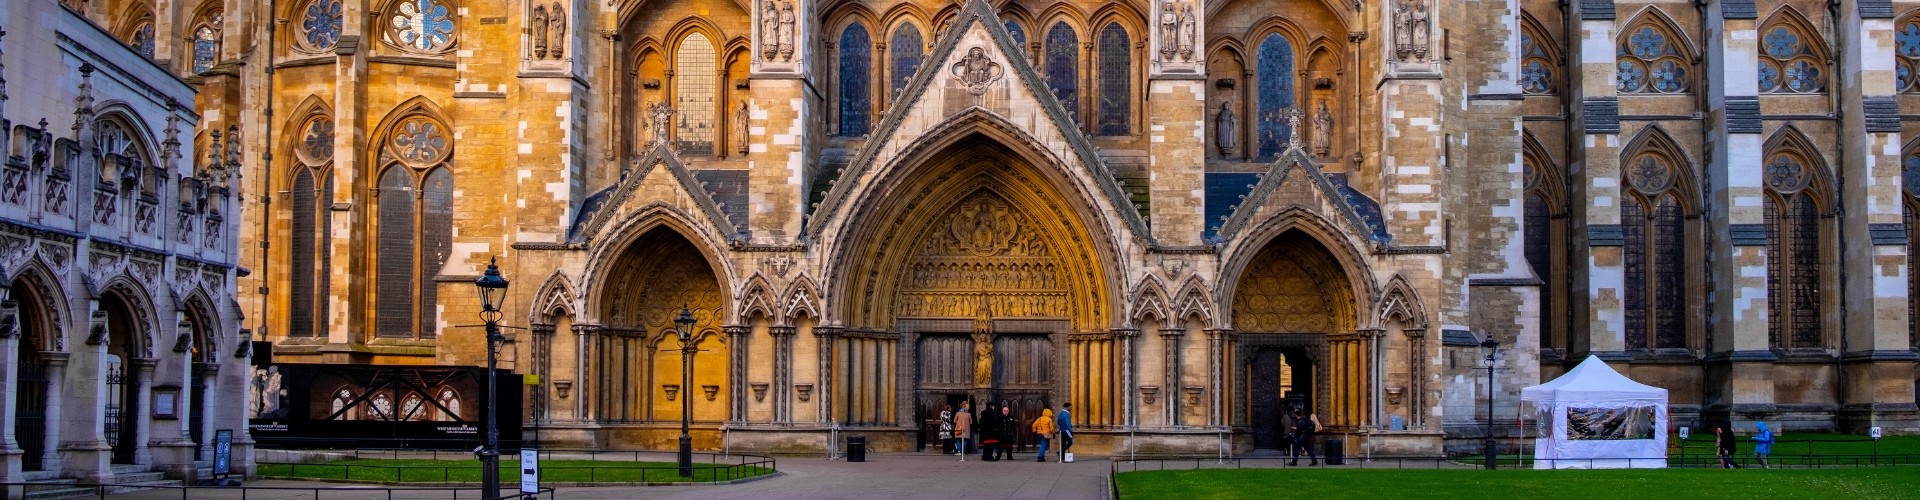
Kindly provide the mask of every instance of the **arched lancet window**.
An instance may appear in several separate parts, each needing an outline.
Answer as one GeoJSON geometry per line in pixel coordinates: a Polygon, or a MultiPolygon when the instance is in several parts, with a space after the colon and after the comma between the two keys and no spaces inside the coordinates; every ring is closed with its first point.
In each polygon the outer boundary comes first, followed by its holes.
{"type": "Polygon", "coordinates": [[[1620,213],[1624,245],[1623,258],[1625,282],[1624,304],[1627,347],[1631,349],[1660,348],[1685,348],[1687,327],[1685,289],[1686,276],[1685,215],[1680,197],[1684,195],[1680,181],[1681,171],[1666,154],[1649,152],[1633,156],[1623,169],[1628,189],[1623,193],[1620,213]]]}
{"type": "Polygon", "coordinates": [[[1896,80],[1898,91],[1905,93],[1920,91],[1920,66],[1920,15],[1911,15],[1899,22],[1896,33],[1896,48],[1897,56],[1896,80]]]}
{"type": "Polygon", "coordinates": [[[1028,43],[1026,34],[1023,28],[1018,22],[1012,20],[1008,20],[1003,23],[1011,38],[1018,44],[1018,49],[1024,52],[1028,43]]]}
{"type": "Polygon", "coordinates": [[[426,420],[424,409],[424,400],[418,393],[410,393],[404,398],[398,420],[412,421],[426,420]]]}
{"type": "Polygon", "coordinates": [[[1555,299],[1561,287],[1555,285],[1564,282],[1563,264],[1555,262],[1555,256],[1565,251],[1555,233],[1558,195],[1554,191],[1558,189],[1557,171],[1547,160],[1529,151],[1523,158],[1523,172],[1525,196],[1523,210],[1523,251],[1531,269],[1544,283],[1540,290],[1538,305],[1542,348],[1566,348],[1567,344],[1559,329],[1565,318],[1562,314],[1564,306],[1557,305],[1555,299]]]}
{"type": "Polygon", "coordinates": [[[1764,203],[1765,226],[1768,244],[1768,318],[1770,346],[1780,348],[1819,348],[1824,346],[1820,315],[1821,261],[1820,212],[1812,188],[1816,164],[1796,151],[1778,151],[1771,153],[1762,168],[1767,190],[1764,203]]]}
{"type": "Polygon", "coordinates": [[[1055,23],[1048,31],[1045,50],[1045,71],[1048,85],[1062,105],[1071,120],[1078,122],[1079,100],[1078,102],[1079,46],[1077,34],[1065,21],[1055,23]]]}
{"type": "Polygon", "coordinates": [[[1524,17],[1522,24],[1521,43],[1521,61],[1520,82],[1524,94],[1533,95],[1552,95],[1557,87],[1557,78],[1560,68],[1557,46],[1551,36],[1539,29],[1536,22],[1529,15],[1524,17]]]}
{"type": "Polygon", "coordinates": [[[131,33],[127,42],[135,51],[146,58],[151,59],[155,58],[155,26],[150,18],[141,21],[131,33]]]}
{"type": "Polygon", "coordinates": [[[679,152],[686,154],[709,155],[714,154],[715,132],[717,61],[714,47],[708,37],[695,31],[683,38],[675,57],[675,139],[679,152]]]}
{"type": "Polygon", "coordinates": [[[437,398],[439,403],[445,410],[439,414],[438,420],[445,421],[454,421],[459,419],[459,415],[461,411],[460,407],[461,403],[455,391],[449,388],[443,388],[437,398]]]}
{"type": "Polygon", "coordinates": [[[1131,133],[1130,124],[1132,120],[1131,105],[1131,45],[1127,31],[1116,21],[1107,25],[1099,34],[1099,67],[1097,76],[1099,85],[1098,120],[1097,135],[1126,135],[1131,133]]]}
{"type": "Polygon", "coordinates": [[[1920,188],[1920,150],[1909,150],[1904,158],[1902,176],[1904,193],[1903,214],[1904,229],[1909,241],[1908,257],[1909,295],[1909,335],[1911,348],[1920,352],[1920,321],[1913,318],[1920,318],[1920,271],[1920,250],[1920,236],[1915,235],[1915,218],[1920,215],[1920,188]]]}
{"type": "Polygon", "coordinates": [[[869,34],[864,26],[856,21],[845,28],[839,40],[839,83],[840,136],[863,136],[869,132],[871,106],[871,72],[872,44],[869,34]]]}
{"type": "Polygon", "coordinates": [[[432,338],[436,335],[437,296],[433,281],[451,250],[453,176],[443,162],[450,157],[450,145],[441,126],[423,117],[416,116],[402,121],[395,128],[386,155],[397,160],[381,175],[377,194],[376,269],[376,334],[383,337],[432,338]]]}
{"type": "Polygon", "coordinates": [[[322,51],[334,48],[341,34],[343,26],[343,0],[311,0],[302,11],[299,27],[298,39],[302,47],[312,51],[322,51]]]}
{"type": "Polygon", "coordinates": [[[192,32],[193,54],[192,73],[200,73],[211,69],[218,60],[221,49],[221,33],[223,21],[223,14],[219,11],[214,11],[202,16],[199,22],[195,23],[192,32]]]}
{"type": "Polygon", "coordinates": [[[432,54],[444,53],[454,45],[457,32],[452,8],[446,0],[401,0],[393,3],[381,18],[386,28],[383,36],[388,43],[409,52],[432,54]]]}
{"type": "Polygon", "coordinates": [[[1825,73],[1820,38],[1796,20],[1794,15],[1784,11],[1775,16],[1760,32],[1761,43],[1758,64],[1758,80],[1760,93],[1816,93],[1824,90],[1827,77],[1825,73]]]}
{"type": "Polygon", "coordinates": [[[924,43],[920,31],[911,23],[902,23],[895,30],[888,47],[890,55],[890,89],[889,98],[898,101],[901,93],[918,68],[924,55],[924,43]]]}
{"type": "Polygon", "coordinates": [[[309,120],[304,128],[304,136],[296,148],[294,174],[290,196],[291,200],[290,279],[288,336],[299,338],[325,336],[330,268],[330,243],[331,209],[334,181],[325,172],[333,157],[334,123],[330,117],[319,116],[309,120]]]}
{"type": "Polygon", "coordinates": [[[1255,126],[1256,161],[1271,161],[1286,150],[1290,136],[1289,113],[1297,106],[1295,91],[1295,58],[1293,44],[1281,33],[1270,33],[1258,45],[1256,60],[1256,114],[1253,118],[1255,126]]]}
{"type": "Polygon", "coordinates": [[[383,420],[394,420],[395,418],[393,403],[387,394],[383,393],[377,393],[369,398],[369,407],[371,411],[370,417],[374,419],[383,420]]]}
{"type": "Polygon", "coordinates": [[[356,420],[358,419],[349,408],[355,398],[352,392],[346,389],[339,389],[332,398],[330,415],[333,415],[333,420],[356,420]]]}
{"type": "Polygon", "coordinates": [[[1679,45],[1682,40],[1672,29],[1652,19],[1637,22],[1623,34],[1617,46],[1617,59],[1616,90],[1622,94],[1664,94],[1683,93],[1689,91],[1690,65],[1687,56],[1680,51],[1679,45]]]}

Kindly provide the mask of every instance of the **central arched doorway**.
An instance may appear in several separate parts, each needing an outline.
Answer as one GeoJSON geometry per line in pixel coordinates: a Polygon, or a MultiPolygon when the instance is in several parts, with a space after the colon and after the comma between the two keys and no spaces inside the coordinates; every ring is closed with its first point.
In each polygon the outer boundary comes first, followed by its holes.
{"type": "Polygon", "coordinates": [[[1247,262],[1235,288],[1232,303],[1233,325],[1239,337],[1237,358],[1244,362],[1241,373],[1245,413],[1238,417],[1251,429],[1255,449],[1283,449],[1290,443],[1285,434],[1293,408],[1318,416],[1327,428],[1356,425],[1361,414],[1359,395],[1365,382],[1355,377],[1364,375],[1349,358],[1356,336],[1356,292],[1347,267],[1317,237],[1299,229],[1290,229],[1272,238],[1247,262]]]}
{"type": "MultiPolygon", "coordinates": [[[[1096,232],[1062,189],[1067,181],[987,137],[975,136],[952,143],[893,182],[880,181],[881,198],[869,203],[836,258],[845,264],[838,280],[846,330],[835,349],[843,374],[835,414],[854,424],[909,425],[916,433],[915,445],[939,445],[938,414],[949,406],[970,400],[978,413],[990,403],[1005,405],[1019,422],[1030,422],[1044,409],[1075,402],[1076,423],[1095,427],[1116,422],[1119,409],[1113,401],[1119,376],[1108,335],[1110,244],[1096,232]]],[[[1036,440],[1025,428],[1015,437],[1015,448],[1029,448],[1036,440]]]]}

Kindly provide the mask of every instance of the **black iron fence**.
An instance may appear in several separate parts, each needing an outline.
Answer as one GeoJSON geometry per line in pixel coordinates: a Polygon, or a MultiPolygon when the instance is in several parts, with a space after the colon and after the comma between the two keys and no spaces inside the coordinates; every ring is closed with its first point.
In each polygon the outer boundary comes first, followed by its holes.
{"type": "MultiPolygon", "coordinates": [[[[1335,461],[1322,456],[1317,463],[1304,457],[1297,461],[1287,457],[1169,458],[1126,460],[1117,458],[1110,463],[1110,472],[1114,474],[1139,471],[1220,469],[1283,469],[1306,468],[1355,469],[1456,469],[1463,470],[1483,468],[1485,457],[1480,455],[1449,457],[1344,457],[1335,461]]],[[[1722,466],[1715,455],[1690,454],[1664,457],[1569,459],[1537,459],[1530,456],[1504,455],[1495,459],[1496,469],[1532,469],[1542,463],[1551,463],[1556,468],[1644,468],[1659,465],[1672,468],[1710,468],[1722,466]]],[[[1920,465],[1920,455],[1854,455],[1770,456],[1767,466],[1777,468],[1836,468],[1920,465]]],[[[1760,467],[1756,457],[1751,455],[1735,456],[1733,461],[1740,467],[1760,467]]]]}
{"type": "Polygon", "coordinates": [[[110,495],[115,499],[149,500],[189,499],[244,500],[251,498],[266,498],[279,500],[296,498],[309,498],[316,500],[551,500],[556,499],[556,489],[552,487],[540,487],[537,493],[523,493],[515,491],[504,491],[501,497],[487,497],[480,487],[394,487],[360,486],[343,487],[249,486],[216,487],[212,486],[136,486],[109,484],[58,484],[13,482],[0,484],[0,488],[6,488],[8,497],[17,497],[16,493],[31,493],[52,488],[89,490],[85,495],[104,500],[110,495]]]}
{"type": "MultiPolygon", "coordinates": [[[[541,482],[572,483],[721,483],[777,472],[777,461],[770,457],[755,455],[696,453],[691,477],[682,477],[673,452],[609,450],[541,450],[537,453],[543,462],[551,460],[604,461],[610,466],[542,464],[537,470],[541,482]],[[643,462],[642,458],[652,458],[648,465],[611,465],[618,463],[643,462]]],[[[307,463],[285,462],[257,462],[260,476],[390,483],[455,483],[478,482],[483,469],[480,464],[444,465],[359,464],[347,461],[307,463]]],[[[377,450],[352,449],[352,456],[361,459],[473,460],[473,451],[398,449],[377,450]]],[[[509,475],[516,474],[512,467],[503,467],[509,475]]],[[[515,453],[508,451],[503,456],[511,457],[515,453]]]]}

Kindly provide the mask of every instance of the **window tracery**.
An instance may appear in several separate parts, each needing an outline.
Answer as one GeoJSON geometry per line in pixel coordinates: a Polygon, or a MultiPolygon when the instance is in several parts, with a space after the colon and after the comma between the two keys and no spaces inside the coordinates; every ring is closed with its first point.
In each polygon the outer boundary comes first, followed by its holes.
{"type": "Polygon", "coordinates": [[[342,0],[312,0],[303,11],[303,16],[300,26],[300,39],[307,49],[315,51],[331,50],[337,43],[343,26],[342,7],[342,0]]]}
{"type": "Polygon", "coordinates": [[[1293,44],[1287,37],[1279,33],[1271,33],[1262,39],[1256,53],[1255,128],[1256,161],[1271,161],[1287,149],[1292,132],[1288,113],[1297,106],[1295,91],[1295,56],[1293,44]]]}
{"type": "Polygon", "coordinates": [[[1049,30],[1045,50],[1045,70],[1048,85],[1062,105],[1071,120],[1078,122],[1079,100],[1078,102],[1079,44],[1077,34],[1065,21],[1055,23],[1049,30]]]}
{"type": "Polygon", "coordinates": [[[376,197],[375,268],[378,278],[375,288],[376,335],[384,337],[415,338],[434,338],[437,333],[436,317],[438,313],[437,288],[432,283],[451,251],[453,177],[446,161],[451,155],[452,144],[445,135],[445,126],[423,115],[415,115],[401,120],[387,133],[391,136],[384,157],[392,160],[380,175],[376,197]]]}
{"type": "Polygon", "coordinates": [[[924,55],[924,43],[920,32],[912,23],[902,23],[895,31],[889,43],[890,59],[890,98],[897,99],[918,68],[924,55]]]}
{"type": "Polygon", "coordinates": [[[694,32],[682,39],[675,57],[675,89],[674,140],[682,154],[710,155],[714,153],[716,131],[717,55],[711,40],[704,33],[694,32]]]}
{"type": "Polygon", "coordinates": [[[856,21],[847,26],[843,31],[838,44],[840,61],[839,80],[840,135],[850,137],[867,135],[870,124],[871,96],[872,46],[870,37],[864,25],[856,21]]]}
{"type": "Polygon", "coordinates": [[[203,16],[202,20],[194,25],[192,40],[193,54],[192,73],[200,73],[209,70],[217,63],[221,50],[221,33],[223,22],[223,16],[221,12],[215,11],[203,16]]]}
{"type": "Polygon", "coordinates": [[[1899,23],[1895,36],[1897,57],[1896,78],[1897,89],[1904,93],[1912,93],[1920,90],[1920,63],[1920,15],[1911,15],[1899,23]]]}
{"type": "Polygon", "coordinates": [[[1617,62],[1616,90],[1622,94],[1670,94],[1687,92],[1690,88],[1689,80],[1690,63],[1677,44],[1682,40],[1669,29],[1650,20],[1633,25],[1621,39],[1617,47],[1617,62]]]}
{"type": "Polygon", "coordinates": [[[1550,36],[1538,29],[1529,16],[1522,25],[1521,42],[1521,61],[1520,82],[1524,94],[1533,95],[1547,95],[1555,92],[1560,64],[1554,42],[1550,36]]]}
{"type": "Polygon", "coordinates": [[[128,42],[135,52],[148,59],[154,59],[156,50],[155,41],[155,27],[150,18],[141,21],[133,31],[128,42]]]}
{"type": "Polygon", "coordinates": [[[387,42],[408,51],[420,53],[441,53],[450,48],[455,41],[456,25],[448,5],[444,0],[402,0],[394,3],[385,13],[387,42]]]}
{"type": "Polygon", "coordinates": [[[1099,36],[1099,98],[1098,109],[1100,113],[1097,134],[1114,136],[1131,134],[1131,93],[1130,86],[1132,74],[1131,57],[1131,45],[1128,32],[1116,21],[1103,28],[1099,36]]]}
{"type": "Polygon", "coordinates": [[[1686,348],[1685,280],[1686,276],[1685,215],[1681,200],[1684,195],[1679,170],[1667,154],[1647,151],[1633,156],[1624,169],[1628,190],[1622,195],[1621,220],[1624,247],[1623,258],[1626,289],[1624,296],[1627,348],[1686,348]]]}
{"type": "Polygon", "coordinates": [[[1820,293],[1821,217],[1812,186],[1814,164],[1796,150],[1772,151],[1762,168],[1767,191],[1764,212],[1768,246],[1768,320],[1770,345],[1777,348],[1822,348],[1820,293]]]}
{"type": "Polygon", "coordinates": [[[1826,76],[1824,72],[1825,64],[1815,48],[1821,43],[1816,35],[1791,22],[1783,14],[1761,30],[1760,54],[1758,72],[1759,88],[1761,93],[1816,93],[1825,90],[1826,76]]]}

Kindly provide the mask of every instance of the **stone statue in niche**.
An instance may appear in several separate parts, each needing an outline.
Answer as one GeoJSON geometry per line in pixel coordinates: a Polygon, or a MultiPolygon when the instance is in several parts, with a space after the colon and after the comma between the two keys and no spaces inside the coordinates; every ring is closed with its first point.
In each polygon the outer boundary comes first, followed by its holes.
{"type": "Polygon", "coordinates": [[[652,137],[647,146],[651,147],[665,145],[669,139],[669,131],[672,125],[671,118],[676,111],[665,102],[655,102],[647,107],[648,122],[652,137]]]}
{"type": "Polygon", "coordinates": [[[1181,61],[1191,62],[1194,54],[1194,47],[1197,30],[1197,20],[1193,12],[1193,3],[1183,2],[1181,6],[1178,40],[1178,51],[1181,61]]]}
{"type": "Polygon", "coordinates": [[[780,60],[790,62],[795,49],[795,33],[797,20],[792,2],[788,1],[783,3],[779,18],[778,37],[778,53],[780,60]]]}
{"type": "Polygon", "coordinates": [[[735,142],[736,140],[736,151],[740,154],[747,154],[749,146],[747,137],[749,113],[749,107],[746,100],[740,100],[735,110],[733,119],[735,142]]]}
{"type": "Polygon", "coordinates": [[[564,7],[560,3],[555,2],[549,12],[549,26],[548,33],[551,38],[549,53],[552,59],[558,60],[563,58],[567,44],[567,19],[564,7]]]}
{"type": "Polygon", "coordinates": [[[1408,62],[1415,62],[1427,59],[1431,37],[1431,27],[1430,14],[1425,0],[1401,0],[1394,13],[1396,53],[1401,60],[1408,62]]]}
{"type": "Polygon", "coordinates": [[[1178,48],[1176,39],[1178,35],[1179,25],[1179,15],[1172,1],[1162,3],[1161,12],[1159,19],[1160,45],[1159,49],[1162,61],[1173,61],[1178,48]]]}
{"type": "Polygon", "coordinates": [[[533,10],[529,26],[532,32],[533,55],[534,59],[544,59],[547,53],[548,29],[549,20],[545,6],[535,5],[533,10]]]}
{"type": "Polygon", "coordinates": [[[1289,149],[1300,149],[1302,146],[1302,128],[1304,112],[1300,109],[1296,107],[1291,108],[1287,111],[1289,142],[1289,149]]]}
{"type": "Polygon", "coordinates": [[[1216,147],[1222,156],[1232,156],[1236,146],[1237,130],[1237,120],[1232,108],[1232,103],[1223,101],[1220,111],[1216,114],[1215,123],[1216,147]]]}
{"type": "MultiPolygon", "coordinates": [[[[993,349],[991,335],[984,333],[974,333],[973,337],[975,348],[975,363],[976,367],[975,380],[978,386],[989,386],[991,382],[993,359],[993,349]]],[[[984,309],[984,302],[986,298],[983,293],[982,300],[984,309]]]]}
{"type": "Polygon", "coordinates": [[[1330,145],[1333,119],[1325,98],[1319,100],[1318,108],[1315,114],[1313,146],[1315,154],[1323,156],[1330,154],[1330,145]]]}
{"type": "Polygon", "coordinates": [[[762,11],[760,21],[760,41],[762,56],[766,61],[774,61],[778,55],[779,47],[779,38],[780,14],[774,0],[763,0],[764,9],[762,11]]]}
{"type": "Polygon", "coordinates": [[[966,86],[969,94],[977,96],[984,94],[990,84],[996,81],[1003,75],[1004,71],[1000,65],[989,58],[982,47],[974,47],[969,49],[967,55],[949,69],[952,76],[966,86]]]}

